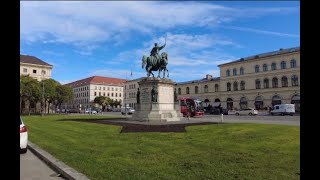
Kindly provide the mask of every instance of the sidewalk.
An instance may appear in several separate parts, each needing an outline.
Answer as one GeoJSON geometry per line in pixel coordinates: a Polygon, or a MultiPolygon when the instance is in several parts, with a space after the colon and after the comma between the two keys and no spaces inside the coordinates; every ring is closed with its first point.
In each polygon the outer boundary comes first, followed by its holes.
{"type": "Polygon", "coordinates": [[[50,154],[31,142],[29,140],[28,142],[28,149],[34,153],[37,157],[43,161],[50,167],[55,171],[60,174],[65,178],[71,180],[88,180],[90,179],[83,174],[78,172],[72,168],[68,166],[61,161],[55,158],[50,154]]]}

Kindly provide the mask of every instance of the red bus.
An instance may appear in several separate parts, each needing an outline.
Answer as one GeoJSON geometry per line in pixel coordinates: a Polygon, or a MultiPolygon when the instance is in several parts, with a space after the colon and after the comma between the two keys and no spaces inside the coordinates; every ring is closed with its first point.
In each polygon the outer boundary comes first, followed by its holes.
{"type": "Polygon", "coordinates": [[[204,111],[202,106],[202,102],[199,100],[194,99],[192,98],[186,97],[184,98],[178,98],[181,112],[184,115],[182,116],[187,116],[189,109],[191,110],[191,117],[200,117],[204,115],[204,111]],[[188,108],[189,106],[190,108],[188,108]]]}

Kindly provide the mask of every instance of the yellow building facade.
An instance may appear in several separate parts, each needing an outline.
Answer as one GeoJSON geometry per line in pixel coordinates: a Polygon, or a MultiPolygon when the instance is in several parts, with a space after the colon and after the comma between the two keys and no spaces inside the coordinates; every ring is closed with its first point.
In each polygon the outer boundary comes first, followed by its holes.
{"type": "Polygon", "coordinates": [[[216,102],[220,102],[222,107],[229,109],[239,109],[250,108],[263,109],[274,106],[275,104],[296,103],[296,110],[300,111],[300,47],[294,47],[296,48],[282,49],[277,51],[260,54],[244,58],[224,64],[219,64],[220,72],[220,77],[216,78],[212,78],[212,76],[208,75],[204,79],[185,82],[177,83],[176,88],[179,97],[191,97],[196,98],[205,102],[205,106],[216,102]]]}

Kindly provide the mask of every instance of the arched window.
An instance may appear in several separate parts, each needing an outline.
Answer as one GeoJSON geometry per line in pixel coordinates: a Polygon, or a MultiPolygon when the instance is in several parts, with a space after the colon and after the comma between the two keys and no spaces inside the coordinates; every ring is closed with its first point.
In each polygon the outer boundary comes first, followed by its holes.
{"type": "Polygon", "coordinates": [[[233,84],[233,86],[234,88],[233,87],[234,91],[238,91],[238,82],[235,81],[233,84]]]}
{"type": "Polygon", "coordinates": [[[282,102],[281,100],[282,100],[280,96],[276,95],[272,97],[272,106],[279,104],[283,103],[282,102]]]}
{"type": "Polygon", "coordinates": [[[261,96],[257,96],[255,100],[255,101],[254,105],[255,103],[255,107],[258,111],[259,110],[263,108],[263,100],[261,96]]]}
{"type": "Polygon", "coordinates": [[[231,83],[228,82],[227,85],[227,91],[231,91],[231,83]]]}
{"type": "Polygon", "coordinates": [[[276,63],[272,63],[271,66],[271,70],[276,70],[276,63]]]}
{"type": "Polygon", "coordinates": [[[199,90],[198,91],[198,86],[195,86],[195,94],[198,94],[199,90]]]}
{"type": "Polygon", "coordinates": [[[246,98],[244,97],[243,96],[240,100],[239,106],[240,104],[240,109],[247,109],[248,107],[247,108],[248,103],[246,98]]]}
{"type": "Polygon", "coordinates": [[[259,79],[258,78],[255,82],[256,85],[256,89],[261,89],[261,83],[259,79]]]}
{"type": "Polygon", "coordinates": [[[274,77],[272,80],[272,87],[274,88],[278,88],[278,78],[274,77]]]}
{"type": "Polygon", "coordinates": [[[219,85],[217,84],[215,84],[215,92],[218,92],[219,90],[219,85]]]}
{"type": "Polygon", "coordinates": [[[232,98],[228,98],[227,101],[227,108],[228,110],[233,109],[233,99],[232,98]]]}
{"type": "Polygon", "coordinates": [[[230,71],[229,68],[226,72],[226,76],[230,76],[230,71]]]}
{"type": "Polygon", "coordinates": [[[263,71],[268,71],[268,67],[267,64],[264,64],[263,67],[263,71]]]}
{"type": "Polygon", "coordinates": [[[237,75],[237,69],[235,67],[233,70],[233,74],[234,76],[237,75]]]}
{"type": "Polygon", "coordinates": [[[293,75],[291,79],[292,83],[292,86],[298,86],[299,85],[298,82],[298,77],[295,75],[293,75]]]}
{"type": "Polygon", "coordinates": [[[295,68],[296,66],[296,60],[294,59],[293,58],[290,62],[290,64],[291,68],[295,68]]]}
{"type": "Polygon", "coordinates": [[[264,88],[269,88],[269,79],[265,78],[267,79],[264,79],[264,88]]]}
{"type": "Polygon", "coordinates": [[[240,83],[240,90],[245,90],[245,83],[246,82],[242,81],[240,83]]]}
{"type": "Polygon", "coordinates": [[[287,62],[283,61],[281,63],[281,69],[286,69],[286,63],[287,62]]]}
{"type": "Polygon", "coordinates": [[[244,68],[242,66],[240,69],[240,75],[243,75],[244,73],[244,68]]]}
{"type": "Polygon", "coordinates": [[[189,87],[186,87],[186,94],[189,94],[189,87]]]}
{"type": "Polygon", "coordinates": [[[178,88],[178,94],[181,95],[181,88],[178,88]]]}
{"type": "Polygon", "coordinates": [[[288,87],[288,79],[285,75],[284,78],[283,76],[281,80],[282,84],[282,87],[288,87]]]}
{"type": "Polygon", "coordinates": [[[259,72],[259,65],[256,65],[255,67],[255,71],[256,73],[259,72]]]}
{"type": "Polygon", "coordinates": [[[300,95],[294,95],[291,100],[291,104],[295,104],[295,111],[298,111],[299,113],[300,109],[300,95]]]}
{"type": "Polygon", "coordinates": [[[208,85],[205,85],[204,88],[204,92],[207,93],[208,93],[208,85]]]}

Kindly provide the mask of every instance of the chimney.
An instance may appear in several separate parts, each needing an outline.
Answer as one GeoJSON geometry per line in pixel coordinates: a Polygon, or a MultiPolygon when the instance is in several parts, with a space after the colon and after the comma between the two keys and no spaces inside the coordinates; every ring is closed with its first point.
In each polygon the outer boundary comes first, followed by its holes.
{"type": "Polygon", "coordinates": [[[208,74],[207,73],[206,78],[207,80],[211,80],[212,79],[212,75],[208,74]]]}

